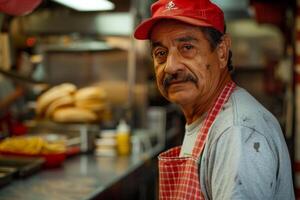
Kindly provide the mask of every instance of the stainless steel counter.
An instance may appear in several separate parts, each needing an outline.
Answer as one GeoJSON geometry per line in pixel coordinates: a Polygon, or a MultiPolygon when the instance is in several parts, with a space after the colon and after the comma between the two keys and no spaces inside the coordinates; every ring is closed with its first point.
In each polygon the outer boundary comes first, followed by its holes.
{"type": "Polygon", "coordinates": [[[139,155],[132,155],[128,157],[101,157],[93,155],[78,155],[67,159],[61,167],[53,169],[45,169],[25,179],[21,179],[15,180],[10,184],[0,189],[0,199],[3,200],[79,200],[96,199],[100,196],[102,192],[106,191],[115,184],[121,181],[126,177],[137,170],[146,163],[157,155],[162,149],[158,148],[139,155]]]}

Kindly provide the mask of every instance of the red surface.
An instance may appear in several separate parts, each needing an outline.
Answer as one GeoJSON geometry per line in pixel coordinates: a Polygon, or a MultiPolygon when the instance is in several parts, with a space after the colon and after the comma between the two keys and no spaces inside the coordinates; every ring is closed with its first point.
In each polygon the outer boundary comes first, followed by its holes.
{"type": "Polygon", "coordinates": [[[295,82],[298,84],[300,84],[300,74],[295,74],[295,82]]]}
{"type": "Polygon", "coordinates": [[[68,157],[76,155],[80,153],[80,147],[76,146],[72,147],[68,147],[66,152],[66,156],[68,157]]]}
{"type": "Polygon", "coordinates": [[[253,6],[255,10],[255,16],[258,23],[268,23],[280,26],[284,23],[285,17],[284,19],[285,13],[285,6],[280,3],[273,3],[259,2],[255,2],[254,1],[253,6]]]}
{"type": "MultiPolygon", "coordinates": [[[[298,171],[299,173],[300,171],[300,163],[299,162],[295,162],[293,165],[294,171],[296,175],[298,171]]],[[[300,188],[296,188],[298,187],[295,185],[296,189],[295,187],[295,193],[296,199],[300,199],[300,188]]]]}
{"type": "Polygon", "coordinates": [[[47,168],[51,168],[60,166],[62,164],[66,157],[66,155],[65,153],[61,153],[45,154],[33,154],[35,155],[29,154],[19,153],[11,152],[1,151],[0,154],[7,155],[21,156],[26,157],[41,157],[45,159],[45,163],[44,163],[43,167],[47,168]]]}
{"type": "Polygon", "coordinates": [[[24,15],[29,13],[33,11],[41,2],[41,0],[0,0],[0,12],[2,12],[11,15],[24,15]]]}

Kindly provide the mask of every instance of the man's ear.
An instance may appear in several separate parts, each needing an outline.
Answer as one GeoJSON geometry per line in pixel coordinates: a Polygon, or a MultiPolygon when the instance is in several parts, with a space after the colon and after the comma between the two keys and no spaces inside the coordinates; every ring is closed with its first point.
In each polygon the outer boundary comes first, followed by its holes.
{"type": "Polygon", "coordinates": [[[229,52],[231,45],[231,39],[229,35],[228,34],[224,34],[222,37],[222,41],[219,44],[217,48],[217,52],[220,64],[220,68],[228,67],[227,66],[229,56],[229,52]]]}

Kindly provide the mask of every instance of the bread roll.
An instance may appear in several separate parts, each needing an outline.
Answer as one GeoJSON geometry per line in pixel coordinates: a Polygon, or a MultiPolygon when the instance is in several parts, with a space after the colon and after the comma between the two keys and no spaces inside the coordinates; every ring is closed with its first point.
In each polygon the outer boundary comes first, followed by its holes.
{"type": "Polygon", "coordinates": [[[66,83],[53,87],[44,93],[39,97],[37,101],[36,112],[38,115],[42,115],[47,107],[54,101],[58,99],[73,93],[76,91],[76,86],[70,83],[66,83]]]}
{"type": "Polygon", "coordinates": [[[89,86],[91,87],[87,87],[79,89],[75,94],[75,100],[77,101],[90,100],[101,101],[105,100],[107,95],[106,94],[105,90],[103,88],[96,86],[89,86]]]}
{"type": "Polygon", "coordinates": [[[88,109],[96,112],[104,110],[107,106],[105,102],[92,100],[86,100],[82,101],[79,101],[75,102],[76,107],[88,109]]]}
{"type": "Polygon", "coordinates": [[[69,107],[67,108],[60,108],[56,110],[55,111],[53,114],[53,120],[57,122],[76,122],[74,123],[83,122],[91,122],[97,120],[97,115],[93,112],[89,110],[81,108],[73,107],[69,107]]]}
{"type": "Polygon", "coordinates": [[[53,101],[46,109],[45,116],[48,118],[50,118],[56,109],[63,107],[69,106],[69,107],[74,105],[74,100],[73,96],[69,95],[68,95],[66,96],[65,96],[53,101]]]}

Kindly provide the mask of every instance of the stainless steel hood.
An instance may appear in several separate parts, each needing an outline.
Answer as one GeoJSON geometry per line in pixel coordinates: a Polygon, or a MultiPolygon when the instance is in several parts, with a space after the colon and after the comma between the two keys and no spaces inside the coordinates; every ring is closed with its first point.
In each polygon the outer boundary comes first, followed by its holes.
{"type": "MultiPolygon", "coordinates": [[[[19,17],[17,21],[21,28],[20,32],[28,35],[35,34],[66,34],[70,33],[89,34],[104,35],[102,36],[110,35],[127,36],[131,35],[135,25],[136,17],[129,10],[130,4],[136,1],[124,0],[110,0],[116,5],[116,9],[112,12],[93,12],[89,13],[72,11],[58,5],[47,3],[38,10],[30,15],[22,17],[19,17]],[[118,10],[128,10],[119,12],[118,10]],[[120,7],[121,4],[124,7],[120,7]]],[[[224,10],[226,21],[237,19],[249,18],[249,0],[211,0],[224,10]]],[[[140,14],[144,15],[149,8],[150,0],[139,0],[135,5],[139,11],[140,14]]]]}
{"type": "Polygon", "coordinates": [[[90,13],[72,12],[72,13],[59,10],[52,11],[50,10],[43,10],[45,11],[36,12],[28,16],[20,17],[16,18],[15,24],[19,24],[20,29],[19,32],[30,35],[35,34],[64,34],[77,33],[85,35],[100,35],[104,36],[108,35],[127,36],[131,34],[133,29],[134,24],[134,20],[132,15],[128,12],[99,13],[90,13]]]}

